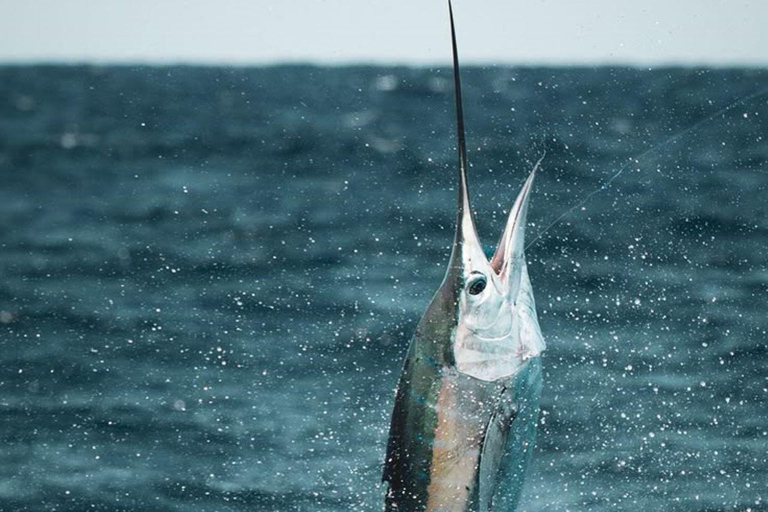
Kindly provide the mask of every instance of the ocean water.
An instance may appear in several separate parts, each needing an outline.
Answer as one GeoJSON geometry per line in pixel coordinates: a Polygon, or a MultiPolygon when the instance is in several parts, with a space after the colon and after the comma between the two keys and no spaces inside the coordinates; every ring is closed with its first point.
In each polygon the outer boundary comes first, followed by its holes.
{"type": "MultiPolygon", "coordinates": [[[[443,276],[453,234],[456,163],[452,88],[448,69],[295,66],[246,69],[175,67],[4,67],[0,75],[0,511],[373,511],[382,509],[381,467],[397,376],[410,335],[443,276]]],[[[527,511],[766,511],[768,503],[768,93],[736,101],[768,87],[765,69],[468,68],[464,72],[471,191],[481,237],[492,252],[507,212],[534,161],[546,150],[529,215],[529,268],[548,349],[544,355],[545,383],[536,451],[520,509],[527,511]],[[548,228],[559,216],[589,196],[589,200],[548,228]],[[607,188],[600,189],[626,163],[625,169],[607,188]]]]}

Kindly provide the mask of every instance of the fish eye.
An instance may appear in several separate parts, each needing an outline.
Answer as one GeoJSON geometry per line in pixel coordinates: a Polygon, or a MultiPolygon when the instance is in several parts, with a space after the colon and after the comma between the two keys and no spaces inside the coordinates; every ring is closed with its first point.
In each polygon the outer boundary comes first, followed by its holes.
{"type": "Polygon", "coordinates": [[[480,276],[471,282],[468,288],[468,292],[472,295],[477,295],[481,293],[486,287],[487,281],[485,277],[480,276]]]}

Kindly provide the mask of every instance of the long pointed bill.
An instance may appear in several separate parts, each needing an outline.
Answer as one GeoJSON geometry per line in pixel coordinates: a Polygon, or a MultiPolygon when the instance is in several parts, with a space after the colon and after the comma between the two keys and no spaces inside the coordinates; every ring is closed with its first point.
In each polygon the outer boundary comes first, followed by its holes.
{"type": "Polygon", "coordinates": [[[520,289],[520,283],[523,269],[525,265],[525,236],[526,220],[530,194],[540,160],[530,174],[516,200],[512,209],[505,229],[491,263],[492,268],[498,273],[508,295],[512,303],[515,303],[520,289]]]}
{"type": "Polygon", "coordinates": [[[468,167],[464,123],[459,63],[452,7],[449,0],[449,9],[451,29],[453,56],[453,66],[456,102],[459,163],[459,177],[457,225],[451,261],[451,269],[457,269],[467,265],[471,261],[485,258],[477,233],[469,199],[467,173],[468,167]]]}

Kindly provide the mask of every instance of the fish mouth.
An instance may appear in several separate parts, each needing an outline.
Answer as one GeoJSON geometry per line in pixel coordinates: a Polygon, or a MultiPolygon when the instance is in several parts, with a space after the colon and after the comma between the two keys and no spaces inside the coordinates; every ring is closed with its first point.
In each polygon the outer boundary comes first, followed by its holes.
{"type": "Polygon", "coordinates": [[[490,261],[491,267],[505,286],[512,285],[504,278],[510,275],[510,267],[519,262],[523,257],[525,246],[525,232],[528,206],[534,181],[542,161],[543,155],[531,171],[516,199],[508,218],[507,223],[500,239],[495,253],[490,261]]]}

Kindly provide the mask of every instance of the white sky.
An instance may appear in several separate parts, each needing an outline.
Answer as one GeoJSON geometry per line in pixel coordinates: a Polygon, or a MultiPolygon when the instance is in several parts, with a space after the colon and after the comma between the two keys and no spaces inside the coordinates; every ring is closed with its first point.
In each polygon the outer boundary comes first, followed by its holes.
{"type": "MultiPolygon", "coordinates": [[[[255,64],[283,62],[432,64],[450,61],[447,6],[444,0],[0,0],[0,62],[117,62],[255,64]]],[[[768,0],[454,0],[461,60],[476,63],[573,63],[768,65],[768,0]]]]}

